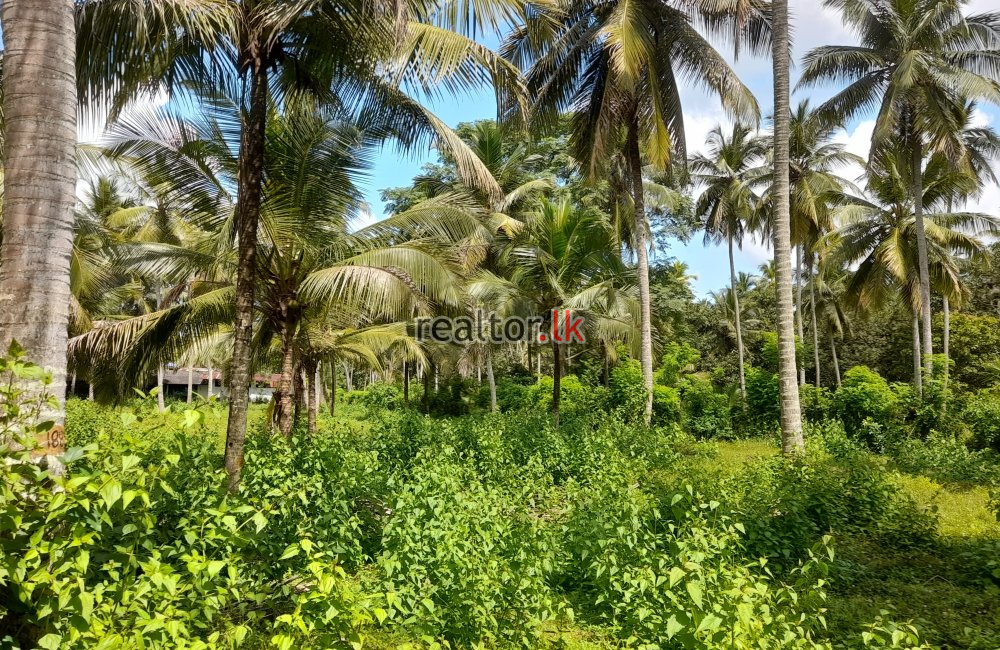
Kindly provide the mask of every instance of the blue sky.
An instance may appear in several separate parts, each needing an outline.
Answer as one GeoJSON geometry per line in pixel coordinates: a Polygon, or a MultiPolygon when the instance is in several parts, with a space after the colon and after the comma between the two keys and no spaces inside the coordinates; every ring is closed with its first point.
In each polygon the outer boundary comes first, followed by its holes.
{"type": "MultiPolygon", "coordinates": [[[[853,38],[842,26],[836,13],[823,7],[820,0],[791,0],[795,60],[811,47],[824,44],[853,44],[853,38]]],[[[693,285],[696,295],[703,296],[728,284],[729,278],[727,253],[724,247],[704,246],[699,233],[688,243],[674,242],[670,249],[656,254],[675,257],[686,263],[695,279],[693,285]]],[[[383,188],[408,185],[423,163],[434,159],[433,151],[410,155],[401,154],[389,145],[378,154],[365,186],[365,197],[371,206],[374,219],[384,214],[379,192],[383,188]]],[[[706,133],[717,124],[729,124],[716,99],[697,88],[687,88],[683,94],[688,150],[694,153],[701,148],[706,133]]],[[[496,104],[490,89],[481,89],[466,96],[446,98],[428,102],[439,118],[451,126],[479,119],[495,118],[496,104]]],[[[733,64],[741,78],[755,94],[764,114],[771,114],[772,102],[770,60],[742,58],[733,64]]],[[[744,249],[736,253],[737,271],[755,272],[758,266],[770,258],[769,247],[758,242],[745,242],[744,249]]],[[[866,155],[872,126],[871,120],[863,117],[838,138],[858,155],[866,155]]],[[[996,214],[1000,208],[1000,188],[990,188],[976,206],[968,207],[996,214]]],[[[815,105],[832,94],[836,88],[825,88],[793,94],[792,104],[809,97],[815,105]]],[[[980,121],[1000,128],[1000,111],[992,107],[981,111],[980,121]]],[[[973,0],[967,11],[973,13],[989,10],[994,0],[973,0]]]]}

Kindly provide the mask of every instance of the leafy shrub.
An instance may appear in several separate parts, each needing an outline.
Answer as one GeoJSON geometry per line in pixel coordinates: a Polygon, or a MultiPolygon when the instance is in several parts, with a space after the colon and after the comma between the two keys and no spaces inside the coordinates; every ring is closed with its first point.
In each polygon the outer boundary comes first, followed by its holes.
{"type": "MultiPolygon", "coordinates": [[[[584,386],[574,374],[561,377],[560,411],[565,420],[578,416],[587,417],[606,409],[608,402],[608,391],[603,387],[584,386]]],[[[550,377],[543,376],[540,381],[528,388],[528,394],[530,402],[535,408],[545,411],[551,410],[554,380],[550,377]]]]}
{"type": "Polygon", "coordinates": [[[382,411],[398,409],[402,404],[402,395],[400,389],[391,384],[378,382],[370,385],[361,391],[352,391],[348,396],[349,401],[360,403],[366,410],[370,414],[378,413],[382,411]]]}
{"type": "Polygon", "coordinates": [[[750,555],[773,558],[783,563],[800,559],[802,552],[827,533],[848,533],[870,536],[884,543],[904,547],[929,543],[936,533],[936,519],[933,514],[922,509],[904,492],[878,459],[856,453],[835,459],[820,455],[792,461],[779,458],[755,466],[734,480],[732,498],[737,505],[737,516],[747,527],[747,549],[750,555]]]}
{"type": "Polygon", "coordinates": [[[771,435],[780,428],[780,398],[778,377],[773,373],[755,367],[747,367],[745,372],[746,390],[746,408],[737,415],[743,435],[771,435]]]}
{"type": "Polygon", "coordinates": [[[665,345],[660,366],[656,374],[656,382],[665,386],[677,387],[684,375],[688,374],[693,370],[695,365],[701,357],[700,352],[688,344],[675,341],[671,341],[665,345]]]}
{"type": "MultiPolygon", "coordinates": [[[[643,422],[646,404],[646,394],[641,366],[638,361],[629,359],[620,363],[612,370],[609,380],[609,404],[618,411],[626,421],[632,423],[643,422]]],[[[681,405],[679,393],[672,385],[663,385],[655,384],[653,391],[653,414],[651,425],[665,425],[679,422],[681,418],[681,405]]]]}
{"type": "Polygon", "coordinates": [[[1000,482],[1000,456],[991,450],[970,451],[967,447],[949,435],[930,435],[926,440],[906,439],[894,445],[890,451],[895,464],[901,471],[926,475],[939,481],[947,483],[968,483],[989,484],[993,482],[1000,482]]]}
{"type": "Polygon", "coordinates": [[[682,426],[697,438],[710,438],[725,439],[732,436],[729,399],[727,395],[716,392],[710,381],[697,377],[691,377],[683,383],[680,391],[683,410],[682,426]]]}
{"type": "Polygon", "coordinates": [[[389,615],[408,621],[407,626],[417,633],[436,638],[441,637],[464,647],[499,638],[526,648],[537,648],[542,622],[556,615],[556,603],[545,581],[554,563],[554,549],[545,530],[519,502],[497,491],[482,487],[454,457],[453,451],[445,450],[420,457],[412,478],[403,486],[384,534],[384,552],[379,561],[388,594],[389,615]]]}
{"type": "Polygon", "coordinates": [[[973,433],[972,443],[978,448],[990,448],[1000,453],[1000,387],[993,387],[975,392],[969,397],[961,414],[961,418],[971,429],[973,433]]]}
{"type": "Polygon", "coordinates": [[[817,608],[823,597],[816,576],[826,570],[818,556],[795,571],[795,586],[779,583],[758,563],[743,564],[740,559],[741,526],[720,513],[719,503],[705,500],[690,488],[660,505],[635,490],[579,494],[577,507],[569,516],[565,543],[568,556],[558,578],[565,587],[583,586],[577,599],[589,603],[599,619],[638,647],[738,648],[816,647],[811,639],[817,608]]]}
{"type": "Polygon", "coordinates": [[[899,398],[885,379],[876,372],[864,366],[855,366],[846,372],[841,386],[834,395],[834,411],[842,422],[848,435],[863,442],[872,450],[882,451],[886,444],[887,438],[897,425],[899,398]]]}
{"type": "Polygon", "coordinates": [[[818,422],[825,420],[831,417],[833,404],[833,398],[829,389],[823,386],[817,387],[815,385],[807,383],[799,386],[799,398],[802,415],[809,421],[818,422]]]}

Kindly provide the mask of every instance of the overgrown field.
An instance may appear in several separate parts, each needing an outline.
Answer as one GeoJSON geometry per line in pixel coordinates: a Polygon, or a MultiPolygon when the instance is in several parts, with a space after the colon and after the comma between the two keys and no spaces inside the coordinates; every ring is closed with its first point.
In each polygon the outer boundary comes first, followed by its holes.
{"type": "Polygon", "coordinates": [[[671,425],[649,429],[627,425],[613,415],[568,414],[557,431],[543,410],[434,419],[372,395],[321,418],[319,435],[273,436],[259,422],[249,439],[241,493],[229,497],[220,467],[225,413],[217,405],[162,415],[143,403],[117,412],[83,401],[69,404],[69,473],[56,480],[29,464],[4,464],[0,542],[0,637],[3,647],[84,648],[547,648],[1000,648],[1000,532],[976,454],[940,443],[916,441],[876,457],[834,424],[809,429],[809,456],[794,462],[779,458],[775,440],[698,441],[671,425]]]}

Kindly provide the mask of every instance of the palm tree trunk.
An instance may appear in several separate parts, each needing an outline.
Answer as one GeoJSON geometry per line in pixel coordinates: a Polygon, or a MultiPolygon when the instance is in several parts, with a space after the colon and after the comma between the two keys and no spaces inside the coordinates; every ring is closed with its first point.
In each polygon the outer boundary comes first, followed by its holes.
{"type": "Polygon", "coordinates": [[[89,382],[88,383],[88,400],[90,401],[94,401],[94,387],[92,381],[91,381],[89,382]]]}
{"type": "Polygon", "coordinates": [[[250,110],[242,126],[238,165],[239,173],[236,224],[238,243],[238,262],[236,284],[236,311],[233,331],[234,335],[233,357],[229,375],[230,386],[229,397],[230,404],[224,464],[229,478],[229,492],[238,492],[243,462],[251,379],[251,353],[257,244],[257,231],[260,212],[265,131],[268,105],[268,75],[265,63],[255,51],[251,57],[250,110]]]}
{"type": "Polygon", "coordinates": [[[948,388],[950,369],[950,303],[946,295],[943,299],[943,330],[942,349],[944,357],[943,380],[943,397],[942,410],[947,412],[948,388]]]}
{"type": "MultiPolygon", "coordinates": [[[[796,307],[795,314],[797,323],[796,324],[799,344],[804,344],[804,320],[802,311],[803,295],[802,279],[803,275],[802,252],[802,246],[796,246],[796,307]]],[[[804,364],[798,367],[798,373],[799,385],[804,385],[806,382],[806,374],[804,364]]]]}
{"type": "Polygon", "coordinates": [[[808,263],[810,303],[814,357],[815,373],[815,385],[818,389],[821,384],[821,372],[819,350],[819,340],[816,310],[816,301],[815,284],[813,276],[813,272],[815,268],[813,253],[810,253],[808,263]]]}
{"type": "Polygon", "coordinates": [[[207,395],[210,400],[214,395],[214,369],[210,361],[208,365],[208,380],[207,395]]]}
{"type": "Polygon", "coordinates": [[[162,363],[158,365],[157,374],[157,401],[159,413],[165,413],[165,400],[164,391],[165,387],[164,380],[164,367],[162,363]]]}
{"type": "Polygon", "coordinates": [[[77,373],[75,369],[71,376],[70,386],[68,396],[75,396],[75,393],[77,381],[77,373]]]}
{"type": "Polygon", "coordinates": [[[429,414],[431,401],[430,392],[430,383],[433,370],[433,362],[429,361],[429,365],[424,374],[423,381],[423,400],[425,413],[429,414]]]}
{"type": "Polygon", "coordinates": [[[404,359],[402,367],[403,385],[403,392],[404,402],[408,404],[409,402],[409,370],[408,361],[404,359]]]}
{"type": "Polygon", "coordinates": [[[913,126],[911,137],[911,153],[912,199],[914,207],[915,228],[917,241],[921,317],[922,325],[922,361],[926,373],[930,377],[933,362],[932,353],[932,319],[928,253],[922,202],[923,189],[922,184],[922,166],[923,158],[922,139],[913,126]]]}
{"type": "Polygon", "coordinates": [[[187,378],[187,393],[186,402],[189,406],[193,400],[193,378],[194,370],[192,366],[194,364],[189,364],[187,378]]]}
{"type": "Polygon", "coordinates": [[[332,417],[335,413],[337,381],[337,365],[335,359],[331,358],[328,364],[330,367],[331,376],[329,398],[329,410],[332,417]]]}
{"type": "Polygon", "coordinates": [[[741,322],[741,315],[739,299],[737,288],[737,281],[734,261],[733,244],[732,236],[728,238],[728,246],[729,262],[731,278],[731,288],[734,302],[735,318],[735,324],[738,352],[740,389],[741,399],[745,407],[746,397],[746,390],[744,362],[744,352],[741,322]]]}
{"type": "MultiPolygon", "coordinates": [[[[56,421],[59,430],[63,421],[67,373],[67,333],[71,295],[70,274],[76,191],[76,131],[75,28],[74,3],[70,0],[19,0],[4,2],[0,8],[5,52],[3,113],[5,117],[4,148],[3,244],[0,253],[0,344],[5,352],[10,341],[15,340],[26,350],[27,359],[52,372],[52,383],[44,389],[56,398],[56,407],[43,406],[40,419],[56,421]]],[[[64,446],[58,436],[45,435],[39,442],[53,454],[61,454],[64,446]]],[[[26,387],[30,391],[37,385],[33,382],[26,387]]]]}
{"type": "Polygon", "coordinates": [[[487,376],[490,392],[490,404],[491,412],[497,412],[497,397],[496,384],[493,367],[491,350],[487,348],[486,357],[486,364],[487,376]]]}
{"type": "Polygon", "coordinates": [[[559,426],[561,391],[561,365],[560,352],[558,343],[553,340],[551,344],[553,352],[553,389],[552,410],[554,425],[557,429],[559,426]]]}
{"type": "Polygon", "coordinates": [[[837,387],[841,387],[841,376],[838,356],[837,353],[836,340],[832,332],[830,334],[831,352],[837,387]]]}
{"type": "Polygon", "coordinates": [[[281,337],[282,353],[277,391],[277,399],[275,405],[275,422],[281,435],[289,438],[293,426],[294,408],[293,400],[294,396],[295,371],[293,349],[293,325],[286,318],[281,325],[281,337]]]}
{"type": "Polygon", "coordinates": [[[311,368],[306,367],[309,379],[309,390],[308,392],[310,397],[308,405],[308,431],[311,435],[317,433],[317,424],[320,399],[320,385],[319,368],[318,363],[311,363],[311,368]]]}
{"type": "Polygon", "coordinates": [[[647,245],[647,235],[641,160],[638,136],[638,125],[634,115],[629,127],[626,145],[628,165],[630,174],[635,214],[635,248],[639,286],[641,313],[640,357],[646,394],[644,414],[644,421],[647,426],[651,423],[653,403],[653,361],[650,288],[649,283],[649,269],[647,245]]]}
{"type": "Polygon", "coordinates": [[[913,351],[914,386],[918,395],[922,394],[921,336],[920,329],[919,317],[918,313],[914,310],[912,319],[913,351]]]}
{"type": "Polygon", "coordinates": [[[345,366],[345,389],[349,392],[354,390],[353,377],[354,372],[353,367],[345,366]]]}
{"type": "Polygon", "coordinates": [[[773,189],[774,225],[774,247],[778,301],[779,382],[781,407],[782,451],[786,454],[801,454],[804,450],[800,407],[796,377],[796,367],[792,289],[790,225],[789,166],[790,115],[789,98],[789,78],[790,72],[788,0],[774,0],[772,7],[773,24],[772,31],[774,80],[774,185],[773,189]]]}
{"type": "Polygon", "coordinates": [[[303,367],[299,364],[294,374],[294,408],[293,423],[297,424],[301,422],[302,413],[308,414],[310,400],[307,385],[307,374],[303,367]]]}

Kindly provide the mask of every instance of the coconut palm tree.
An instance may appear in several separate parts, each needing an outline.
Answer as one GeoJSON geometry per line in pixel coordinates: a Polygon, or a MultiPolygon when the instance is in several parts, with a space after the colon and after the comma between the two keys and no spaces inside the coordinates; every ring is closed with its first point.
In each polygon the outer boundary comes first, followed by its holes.
{"type": "Polygon", "coordinates": [[[931,281],[929,250],[923,212],[923,164],[928,151],[948,150],[953,135],[960,126],[955,120],[967,99],[1000,103],[1000,69],[996,64],[996,52],[1000,47],[1000,13],[964,15],[964,0],[884,0],[873,3],[857,0],[827,0],[825,5],[841,10],[843,22],[857,34],[860,46],[826,46],[813,49],[806,56],[800,85],[809,87],[826,82],[847,82],[847,86],[817,109],[840,124],[878,107],[869,163],[874,165],[880,151],[905,146],[909,154],[909,198],[914,217],[918,261],[922,344],[925,371],[930,371],[932,362],[931,281]]]}
{"type": "Polygon", "coordinates": [[[740,316],[739,296],[734,258],[734,244],[741,248],[748,224],[757,208],[757,197],[752,188],[757,168],[766,155],[766,142],[749,127],[736,123],[727,136],[720,125],[709,132],[706,141],[707,153],[694,156],[689,163],[694,181],[705,187],[696,204],[696,212],[704,221],[705,243],[725,241],[728,251],[731,282],[731,295],[734,302],[735,329],[739,363],[740,399],[746,400],[743,339],[740,316]]]}
{"type": "Polygon", "coordinates": [[[238,100],[242,116],[237,131],[239,147],[234,237],[239,247],[233,357],[230,373],[230,409],[225,462],[232,490],[238,486],[246,427],[251,358],[256,250],[261,211],[266,128],[270,106],[305,94],[357,117],[367,130],[411,147],[433,141],[456,157],[460,172],[473,184],[495,192],[495,182],[448,127],[402,90],[408,88],[432,94],[442,87],[449,91],[492,83],[500,95],[516,104],[520,96],[517,72],[488,49],[452,30],[497,24],[500,20],[513,18],[516,0],[474,6],[441,0],[375,1],[258,0],[224,4],[211,0],[159,0],[137,4],[128,0],[91,0],[82,4],[78,21],[79,75],[86,99],[110,101],[117,110],[139,91],[162,86],[177,92],[193,83],[217,89],[238,100]]]}
{"type": "MultiPolygon", "coordinates": [[[[856,198],[837,209],[837,219],[842,225],[825,239],[824,245],[830,247],[832,264],[856,268],[845,286],[848,301],[863,312],[876,305],[885,304],[896,294],[904,295],[916,322],[920,321],[920,302],[921,298],[916,219],[909,201],[911,167],[907,151],[880,155],[877,169],[869,173],[867,185],[871,199],[856,198]]],[[[955,255],[972,256],[982,251],[983,245],[978,236],[1000,232],[1000,219],[986,214],[970,212],[947,212],[942,209],[959,188],[968,187],[970,178],[955,170],[945,159],[938,157],[930,160],[920,171],[927,181],[922,184],[930,274],[934,288],[954,301],[962,295],[960,272],[955,255]]],[[[915,329],[915,359],[922,357],[921,330],[915,329]]],[[[914,381],[919,390],[922,384],[920,366],[916,363],[914,381]]]]}
{"type": "MultiPolygon", "coordinates": [[[[796,323],[799,339],[805,341],[805,328],[803,314],[803,291],[807,278],[811,281],[816,263],[815,247],[820,238],[833,228],[833,210],[845,192],[859,192],[855,185],[838,174],[840,169],[853,165],[864,167],[864,160],[846,150],[845,145],[833,141],[839,127],[810,108],[810,101],[802,100],[792,112],[790,118],[789,165],[791,232],[791,240],[796,252],[796,323]]],[[[765,192],[757,218],[758,228],[765,230],[769,228],[772,192],[765,192]]],[[[773,173],[760,175],[760,184],[769,186],[773,181],[773,173]]],[[[799,365],[799,384],[805,384],[805,366],[799,365]]],[[[814,345],[816,374],[819,374],[818,349],[814,345]]],[[[817,337],[817,325],[814,318],[812,324],[813,338],[817,337]]]]}
{"type": "Polygon", "coordinates": [[[789,20],[787,0],[775,0],[772,4],[772,48],[774,99],[774,148],[773,159],[774,177],[771,190],[772,210],[772,223],[778,304],[778,326],[779,382],[781,406],[782,449],[784,454],[799,454],[804,450],[800,405],[796,380],[796,359],[792,289],[791,257],[790,166],[790,122],[789,89],[790,62],[789,51],[789,20]]]}
{"type": "MultiPolygon", "coordinates": [[[[290,107],[284,116],[274,116],[269,126],[261,218],[263,236],[256,260],[255,336],[253,348],[259,363],[274,349],[279,370],[275,415],[277,430],[288,436],[293,423],[295,378],[303,362],[321,358],[308,343],[307,333],[329,321],[331,304],[348,313],[362,312],[369,321],[394,321],[428,309],[431,302],[447,306],[459,303],[457,263],[428,233],[440,232],[442,220],[416,222],[412,215],[400,215],[352,233],[348,225],[360,199],[352,180],[366,164],[365,152],[372,141],[353,127],[312,109],[290,107]]],[[[172,358],[232,323],[234,286],[223,278],[208,284],[181,304],[162,305],[158,311],[96,330],[74,340],[73,349],[97,363],[119,364],[117,391],[128,390],[128,381],[147,372],[151,360],[172,358]]],[[[181,268],[193,274],[213,267],[219,258],[210,252],[160,244],[147,249],[135,262],[159,268],[181,268]]],[[[212,152],[214,158],[198,167],[206,174],[238,169],[234,148],[226,148],[223,125],[213,121],[201,127],[201,140],[186,140],[184,150],[212,152]]],[[[172,149],[142,136],[141,128],[118,144],[117,150],[145,157],[136,163],[155,166],[168,159],[172,149]]],[[[227,242],[235,218],[231,209],[216,226],[216,238],[227,242]]],[[[205,182],[205,186],[231,187],[232,178],[205,182]]],[[[187,125],[179,130],[190,134],[195,125],[187,125]]]]}
{"type": "Polygon", "coordinates": [[[653,356],[648,254],[649,239],[643,176],[644,162],[656,170],[666,170],[673,164],[683,167],[686,154],[678,77],[684,75],[710,88],[734,117],[751,122],[759,120],[759,108],[751,92],[739,80],[727,62],[697,30],[696,25],[704,26],[710,33],[744,45],[753,52],[761,52],[768,43],[767,21],[761,8],[754,3],[734,4],[696,1],[683,6],[651,0],[558,0],[530,11],[525,22],[514,30],[502,47],[503,54],[527,72],[528,95],[533,98],[533,121],[542,129],[556,125],[562,112],[573,111],[570,144],[587,177],[605,177],[608,169],[618,165],[623,169],[624,186],[631,198],[634,225],[631,249],[635,253],[642,311],[641,361],[646,391],[645,421],[649,423],[652,412],[653,356]]]}
{"type": "Polygon", "coordinates": [[[619,340],[627,337],[634,325],[638,311],[634,296],[634,280],[611,245],[614,236],[608,224],[592,212],[576,209],[567,201],[555,203],[543,199],[538,210],[524,214],[523,228],[503,248],[497,264],[500,275],[484,269],[471,276],[467,289],[472,298],[494,307],[500,316],[516,315],[540,317],[544,322],[537,342],[550,344],[553,356],[553,394],[552,409],[555,425],[559,424],[563,344],[553,333],[560,324],[553,322],[553,315],[567,309],[584,320],[584,331],[606,339],[610,332],[617,332],[619,340]]]}
{"type": "MultiPolygon", "coordinates": [[[[29,358],[51,372],[53,381],[49,389],[61,405],[43,416],[62,423],[67,371],[66,342],[71,298],[70,271],[73,241],[76,171],[75,162],[77,93],[74,77],[74,3],[70,0],[50,1],[5,2],[0,13],[3,32],[3,207],[4,215],[0,251],[0,343],[5,351],[14,339],[27,351],[29,358]]],[[[44,443],[57,453],[63,445],[58,435],[44,443]]]]}

